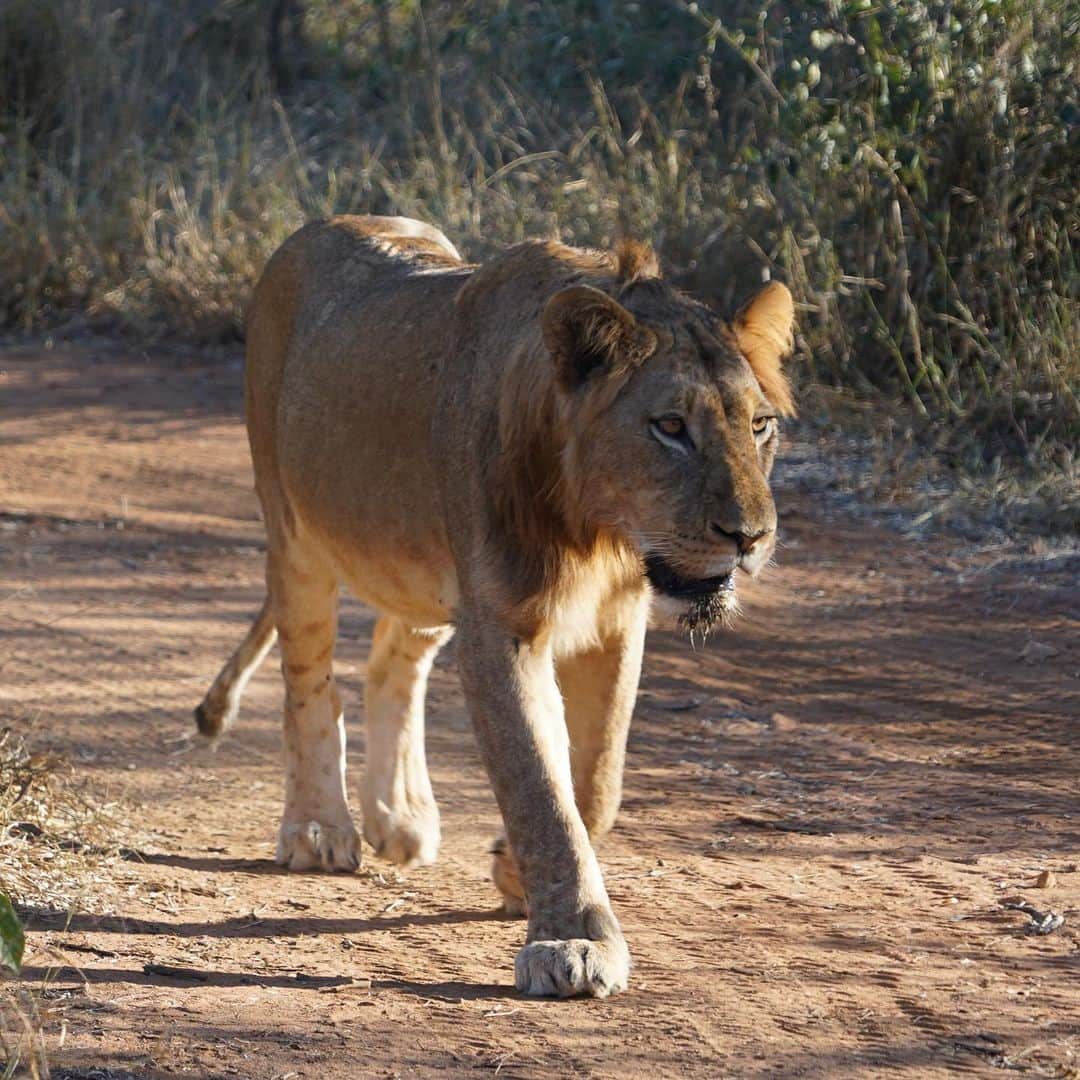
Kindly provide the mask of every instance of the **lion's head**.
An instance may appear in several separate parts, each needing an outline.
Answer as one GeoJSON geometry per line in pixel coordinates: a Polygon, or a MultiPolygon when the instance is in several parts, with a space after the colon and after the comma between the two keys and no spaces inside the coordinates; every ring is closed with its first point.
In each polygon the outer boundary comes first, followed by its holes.
{"type": "Polygon", "coordinates": [[[768,480],[778,445],[778,418],[794,413],[791,393],[779,361],[791,349],[794,313],[791,295],[783,284],[769,283],[729,323],[660,280],[654,260],[638,247],[620,252],[620,272],[613,293],[579,283],[560,290],[546,302],[541,321],[544,342],[554,364],[563,431],[562,484],[573,488],[573,502],[589,516],[591,528],[630,542],[642,557],[653,591],[677,607],[684,627],[705,631],[735,609],[735,570],[755,574],[770,558],[775,547],[777,516],[768,480]]]}

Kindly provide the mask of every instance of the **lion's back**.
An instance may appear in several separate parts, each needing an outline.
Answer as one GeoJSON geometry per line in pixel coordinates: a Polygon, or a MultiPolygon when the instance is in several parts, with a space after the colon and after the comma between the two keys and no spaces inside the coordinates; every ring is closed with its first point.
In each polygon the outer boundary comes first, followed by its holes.
{"type": "Polygon", "coordinates": [[[245,378],[248,427],[257,469],[272,460],[283,386],[287,381],[291,394],[310,407],[316,397],[332,397],[363,379],[367,398],[401,366],[393,361],[437,333],[438,324],[427,317],[447,295],[456,291],[464,265],[449,240],[431,226],[408,219],[367,216],[344,216],[308,224],[293,234],[274,252],[256,286],[247,314],[245,378]]]}

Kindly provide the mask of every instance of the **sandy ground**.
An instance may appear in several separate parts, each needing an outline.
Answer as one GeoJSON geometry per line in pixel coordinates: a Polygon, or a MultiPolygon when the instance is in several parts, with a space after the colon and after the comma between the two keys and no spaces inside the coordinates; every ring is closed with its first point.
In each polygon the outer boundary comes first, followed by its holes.
{"type": "MultiPolygon", "coordinates": [[[[212,754],[194,738],[190,712],[262,598],[261,537],[240,415],[240,363],[234,354],[150,353],[103,342],[0,353],[0,720],[68,758],[95,793],[130,807],[133,851],[111,864],[111,890],[76,914],[30,905],[26,981],[50,980],[49,1044],[54,1077],[397,1077],[488,1074],[506,1077],[801,1077],[995,1075],[1080,1076],[1080,559],[1039,544],[982,547],[904,534],[839,508],[812,465],[821,448],[803,444],[777,481],[785,544],[768,578],[746,592],[743,621],[696,652],[675,634],[652,633],[631,745],[623,815],[600,855],[637,966],[630,992],[610,1001],[525,1001],[512,991],[512,962],[525,927],[498,916],[485,853],[498,825],[448,649],[432,675],[428,752],[444,822],[440,864],[402,876],[368,852],[354,876],[285,875],[270,861],[279,802],[278,718],[281,690],[274,660],[253,681],[237,730],[212,754]],[[1003,904],[1020,900],[1065,915],[1064,926],[1045,936],[1029,932],[1032,918],[1003,904]]],[[[364,758],[360,703],[371,616],[347,603],[338,655],[349,725],[353,797],[364,758]]]]}

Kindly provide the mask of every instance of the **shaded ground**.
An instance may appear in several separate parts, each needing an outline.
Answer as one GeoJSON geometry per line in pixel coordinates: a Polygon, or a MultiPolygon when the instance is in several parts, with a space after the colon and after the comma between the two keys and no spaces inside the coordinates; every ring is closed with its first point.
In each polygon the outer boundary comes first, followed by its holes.
{"type": "MultiPolygon", "coordinates": [[[[34,984],[49,972],[49,1039],[55,1076],[399,1077],[495,1072],[504,1077],[721,1077],[993,1074],[1004,1068],[1048,1076],[1080,1076],[1080,803],[1077,786],[1080,702],[1080,559],[1037,546],[983,549],[904,535],[846,513],[823,493],[816,448],[796,445],[778,484],[786,545],[771,576],[748,593],[740,626],[695,652],[677,636],[653,633],[630,752],[624,813],[600,856],[637,965],[631,992],[608,1002],[534,1002],[509,988],[523,924],[497,918],[485,853],[498,817],[476,756],[449,649],[431,679],[429,752],[445,841],[440,865],[401,876],[369,854],[359,876],[283,875],[269,861],[279,805],[278,678],[273,661],[253,681],[238,728],[213,754],[193,738],[190,711],[261,600],[260,533],[239,412],[240,365],[233,355],[134,355],[103,344],[2,354],[0,385],[0,720],[68,757],[97,793],[131,807],[130,856],[114,865],[115,890],[84,913],[31,908],[26,980],[34,984]],[[1001,903],[1019,898],[1066,915],[1063,927],[1045,937],[1026,933],[1030,917],[1001,903]]],[[[347,604],[338,656],[350,728],[353,794],[362,771],[360,697],[371,618],[347,604]]]]}

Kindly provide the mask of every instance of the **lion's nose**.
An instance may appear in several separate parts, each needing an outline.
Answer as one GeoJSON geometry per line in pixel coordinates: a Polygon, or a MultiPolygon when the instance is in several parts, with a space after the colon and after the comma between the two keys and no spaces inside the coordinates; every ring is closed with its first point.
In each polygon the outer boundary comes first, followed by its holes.
{"type": "Polygon", "coordinates": [[[713,521],[711,528],[714,533],[731,540],[735,543],[740,556],[746,556],[750,554],[757,543],[769,535],[771,530],[765,529],[752,533],[736,530],[728,530],[718,523],[713,521]]]}

